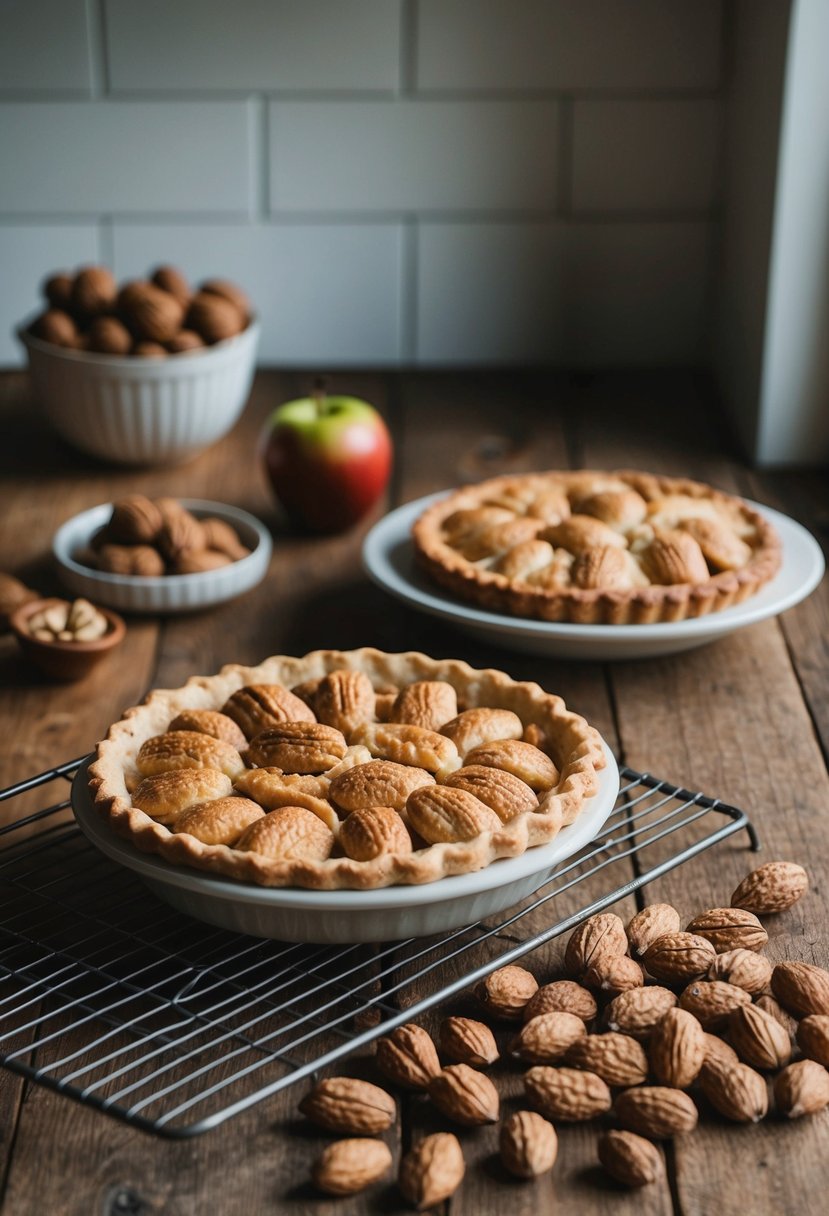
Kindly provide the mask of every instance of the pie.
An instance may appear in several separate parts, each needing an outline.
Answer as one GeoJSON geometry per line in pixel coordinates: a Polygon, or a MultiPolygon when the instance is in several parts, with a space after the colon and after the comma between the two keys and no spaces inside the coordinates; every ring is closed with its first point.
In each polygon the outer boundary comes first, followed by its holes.
{"type": "Polygon", "coordinates": [[[316,651],[301,658],[271,657],[258,667],[227,666],[213,677],[195,677],[177,690],[156,690],[111,727],[89,772],[96,809],[139,850],[157,854],[166,861],[265,886],[360,889],[427,882],[475,870],[552,840],[563,826],[575,820],[597,788],[597,775],[606,763],[600,735],[556,696],[494,670],[475,670],[459,660],[437,661],[418,653],[389,654],[368,648],[346,652],[316,651]]]}
{"type": "Polygon", "coordinates": [[[416,560],[435,581],[455,595],[488,610],[544,620],[588,624],[641,624],[682,620],[722,610],[751,596],[779,570],[781,545],[772,524],[740,499],[698,482],[629,471],[607,472],[580,470],[498,477],[457,491],[428,508],[413,525],[416,560]]]}

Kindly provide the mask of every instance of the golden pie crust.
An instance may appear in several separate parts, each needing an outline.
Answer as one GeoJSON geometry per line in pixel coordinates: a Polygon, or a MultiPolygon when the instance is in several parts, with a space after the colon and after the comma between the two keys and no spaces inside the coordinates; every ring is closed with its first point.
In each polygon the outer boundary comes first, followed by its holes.
{"type": "Polygon", "coordinates": [[[444,876],[470,872],[552,840],[561,828],[575,820],[598,787],[598,773],[606,763],[601,737],[586,721],[535,683],[515,681],[500,671],[475,669],[457,660],[435,660],[416,652],[393,654],[367,648],[347,652],[320,650],[299,658],[275,656],[254,668],[230,665],[211,677],[195,677],[176,690],[156,690],[111,727],[89,772],[95,806],[118,834],[166,861],[265,886],[322,889],[360,889],[432,882],[444,876]],[[299,687],[313,720],[281,721],[263,728],[257,711],[241,755],[228,743],[204,732],[196,741],[177,728],[169,748],[165,736],[173,722],[215,728],[215,713],[253,701],[239,690],[253,688],[258,706],[291,704],[279,689],[289,693],[299,687]],[[449,714],[450,733],[441,733],[443,714],[449,714]],[[385,720],[391,696],[399,711],[385,720]]]}
{"type": "Polygon", "coordinates": [[[490,611],[554,622],[586,624],[646,624],[677,621],[723,610],[748,598],[773,577],[781,562],[780,541],[770,522],[740,499],[699,482],[632,471],[577,470],[499,477],[456,491],[428,508],[413,525],[416,559],[435,581],[458,597],[490,611]]]}

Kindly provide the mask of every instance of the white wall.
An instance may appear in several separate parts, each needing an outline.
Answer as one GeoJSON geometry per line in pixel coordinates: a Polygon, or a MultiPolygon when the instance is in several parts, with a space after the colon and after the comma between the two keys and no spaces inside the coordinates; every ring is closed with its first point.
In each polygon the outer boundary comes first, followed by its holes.
{"type": "Polygon", "coordinates": [[[20,361],[10,328],[36,305],[37,283],[47,271],[96,259],[112,264],[119,278],[141,274],[157,261],[174,260],[193,277],[221,273],[246,285],[263,316],[263,361],[281,363],[423,365],[556,360],[571,365],[698,363],[704,360],[715,254],[723,66],[721,0],[233,0],[0,0],[0,362],[20,361]]]}

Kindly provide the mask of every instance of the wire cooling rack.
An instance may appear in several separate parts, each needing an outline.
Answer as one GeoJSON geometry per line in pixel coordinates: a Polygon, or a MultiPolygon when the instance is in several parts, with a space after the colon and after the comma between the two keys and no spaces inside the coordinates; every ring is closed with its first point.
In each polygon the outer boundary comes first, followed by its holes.
{"type": "MultiPolygon", "coordinates": [[[[734,833],[745,830],[754,849],[759,841],[744,811],[623,767],[621,788],[615,808],[597,838],[559,868],[535,894],[502,919],[494,918],[439,937],[375,945],[317,946],[253,939],[205,926],[171,910],[149,893],[135,876],[107,860],[90,845],[71,819],[65,797],[0,829],[0,922],[0,1062],[18,1074],[137,1127],[172,1138],[203,1133],[463,990],[497,968],[514,961],[734,833]],[[587,898],[585,881],[601,874],[602,897],[587,898]],[[557,917],[556,900],[569,910],[563,919],[557,917]]],[[[0,791],[0,802],[72,777],[85,756],[0,791]]]]}

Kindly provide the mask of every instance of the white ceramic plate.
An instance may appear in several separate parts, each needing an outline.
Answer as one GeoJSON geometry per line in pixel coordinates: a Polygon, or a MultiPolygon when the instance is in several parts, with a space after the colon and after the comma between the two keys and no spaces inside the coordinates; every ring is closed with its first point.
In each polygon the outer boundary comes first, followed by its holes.
{"type": "Polygon", "coordinates": [[[79,769],[72,786],[72,807],[79,826],[92,844],[111,859],[137,873],[157,896],[185,914],[214,925],[254,936],[296,942],[343,943],[393,941],[444,932],[475,922],[509,908],[537,890],[560,864],[594,838],[612,812],[619,790],[619,772],[614,758],[606,746],[607,765],[599,776],[599,788],[575,823],[563,829],[550,844],[530,849],[519,857],[499,860],[478,872],[450,877],[425,885],[389,887],[370,891],[318,891],[257,887],[170,864],[150,854],[141,853],[114,833],[93,807],[88,787],[87,762],[79,769]]]}
{"type": "Polygon", "coordinates": [[[367,535],[363,549],[364,568],[370,577],[384,589],[415,608],[442,619],[488,643],[541,656],[598,660],[644,658],[681,652],[715,640],[735,630],[783,612],[808,596],[821,581],[825,566],[821,547],[806,529],[786,515],[756,503],[748,503],[773,523],[782,540],[783,556],[781,569],[772,581],[744,603],[698,619],[649,625],[584,625],[545,622],[489,612],[450,597],[416,566],[410,532],[414,522],[427,506],[446,495],[441,492],[406,504],[381,519],[367,535]]]}
{"type": "Polygon", "coordinates": [[[182,504],[198,517],[216,516],[234,527],[243,544],[252,551],[247,557],[214,570],[194,574],[153,577],[126,576],[93,570],[75,561],[74,554],[86,547],[94,533],[109,520],[112,509],[112,503],[103,504],[76,515],[61,526],[53,537],[53,550],[62,582],[73,592],[117,610],[136,613],[171,614],[203,609],[238,597],[261,582],[267,572],[272,548],[270,534],[261,522],[249,513],[228,505],[195,499],[180,499],[182,504]]]}

